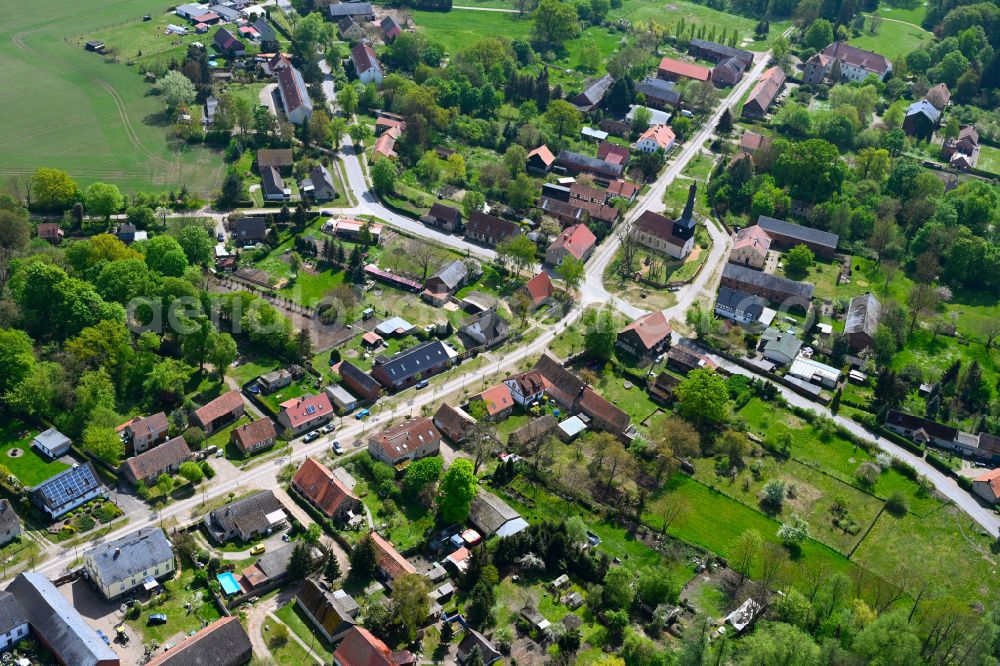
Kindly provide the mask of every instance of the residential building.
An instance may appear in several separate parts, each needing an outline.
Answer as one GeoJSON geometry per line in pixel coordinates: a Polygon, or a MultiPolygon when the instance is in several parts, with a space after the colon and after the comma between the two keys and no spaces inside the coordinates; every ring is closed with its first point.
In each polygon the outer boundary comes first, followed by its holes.
{"type": "Polygon", "coordinates": [[[556,159],[547,146],[543,144],[535,149],[528,153],[526,160],[526,167],[527,171],[537,173],[548,173],[556,159]]]}
{"type": "Polygon", "coordinates": [[[773,246],[781,248],[789,249],[797,245],[805,245],[819,257],[830,260],[834,257],[839,241],[839,235],[762,215],[758,217],[757,225],[771,237],[773,246]]]}
{"type": "Polygon", "coordinates": [[[735,236],[728,262],[763,271],[771,244],[771,237],[757,224],[740,230],[735,236]]]}
{"type": "Polygon", "coordinates": [[[768,304],[766,300],[760,297],[734,290],[728,287],[720,286],[717,296],[714,310],[717,315],[727,318],[742,324],[748,324],[759,320],[768,304]]]}
{"type": "Polygon", "coordinates": [[[307,457],[297,471],[291,482],[291,488],[329,519],[344,520],[360,507],[360,499],[326,467],[311,457],[307,457]]]}
{"type": "MultiPolygon", "coordinates": [[[[628,164],[630,160],[630,152],[627,147],[616,144],[607,141],[603,141],[598,145],[597,158],[615,164],[628,164]]],[[[601,199],[602,204],[605,199],[601,199]]],[[[636,108],[633,104],[632,108],[636,108]]]]}
{"type": "Polygon", "coordinates": [[[608,191],[609,197],[619,197],[624,199],[629,202],[633,201],[641,189],[637,184],[622,179],[618,179],[608,184],[608,191]]]}
{"type": "Polygon", "coordinates": [[[350,17],[356,21],[365,22],[375,21],[375,14],[372,5],[367,2],[343,2],[329,5],[329,13],[332,20],[337,21],[344,17],[350,17]]]}
{"type": "Polygon", "coordinates": [[[689,53],[696,58],[702,58],[717,63],[719,63],[730,58],[735,58],[741,62],[748,68],[753,64],[753,53],[745,50],[739,49],[715,42],[701,39],[691,39],[689,42],[689,53]]]}
{"type": "Polygon", "coordinates": [[[359,612],[359,606],[355,600],[343,590],[327,591],[315,579],[307,578],[300,587],[296,597],[296,605],[330,644],[341,641],[357,623],[356,619],[359,612]]]}
{"type": "Polygon", "coordinates": [[[713,68],[711,78],[712,82],[717,86],[735,86],[742,78],[743,74],[747,67],[745,61],[735,57],[731,57],[722,61],[713,68]]]}
{"type": "MultiPolygon", "coordinates": [[[[290,542],[268,551],[257,559],[254,563],[244,568],[236,580],[245,593],[262,594],[284,583],[289,577],[288,569],[297,543],[290,542]]],[[[321,551],[314,546],[309,546],[309,553],[311,560],[318,561],[322,556],[321,551]]]]}
{"type": "Polygon", "coordinates": [[[373,457],[392,466],[437,454],[440,448],[441,435],[430,418],[421,417],[401,423],[369,438],[368,451],[373,457]]]}
{"type": "Polygon", "coordinates": [[[384,132],[376,138],[371,157],[372,161],[379,159],[394,159],[398,156],[394,149],[395,143],[402,133],[400,129],[393,127],[384,132]]]}
{"type": "Polygon", "coordinates": [[[26,618],[34,639],[51,652],[53,660],[61,666],[121,666],[120,659],[110,646],[105,644],[95,631],[84,619],[69,600],[42,574],[31,572],[19,573],[5,590],[13,595],[26,618]]]}
{"type": "Polygon", "coordinates": [[[306,122],[311,118],[313,111],[313,105],[304,80],[299,70],[293,67],[279,69],[277,75],[279,93],[285,115],[288,121],[293,124],[300,125],[306,122]]]}
{"type": "Polygon", "coordinates": [[[931,87],[923,97],[936,107],[939,111],[943,112],[950,102],[950,91],[948,87],[945,83],[941,82],[931,87]]]}
{"type": "MultiPolygon", "coordinates": [[[[23,531],[19,517],[7,499],[0,499],[0,546],[3,546],[19,537],[23,531]]],[[[2,642],[2,636],[0,636],[0,642],[2,642]]],[[[3,645],[0,645],[1,650],[3,645]]]]}
{"type": "Polygon", "coordinates": [[[245,456],[270,448],[276,443],[277,433],[273,421],[269,418],[263,417],[250,423],[239,426],[233,429],[230,434],[230,440],[237,449],[245,456]]]}
{"type": "Polygon", "coordinates": [[[461,408],[453,406],[445,402],[438,409],[433,418],[433,423],[438,430],[454,444],[459,445],[465,442],[468,437],[472,435],[476,426],[476,420],[461,408]]]}
{"type": "MultiPolygon", "coordinates": [[[[621,214],[617,208],[601,203],[570,197],[564,201],[544,196],[538,200],[537,207],[545,213],[553,217],[566,225],[582,224],[588,220],[592,222],[601,222],[609,228],[615,225],[621,214]]],[[[548,191],[552,191],[554,187],[550,186],[548,191]]]]}
{"type": "Polygon", "coordinates": [[[566,409],[584,413],[590,418],[592,426],[597,430],[609,432],[625,441],[629,441],[635,436],[635,430],[630,424],[630,418],[626,413],[599,395],[576,375],[562,366],[554,357],[545,352],[534,367],[542,376],[546,394],[566,409]]]}
{"type": "Polygon", "coordinates": [[[817,384],[830,389],[835,388],[839,380],[840,370],[810,358],[799,355],[793,361],[787,375],[810,383],[817,384]]]}
{"type": "Polygon", "coordinates": [[[797,356],[802,346],[802,342],[794,334],[784,332],[777,328],[768,327],[761,336],[761,350],[764,358],[778,365],[789,365],[797,356]]]}
{"type": "Polygon", "coordinates": [[[49,428],[35,436],[32,441],[32,446],[45,456],[53,459],[61,457],[69,453],[72,443],[70,439],[54,428],[49,428]]]}
{"type": "Polygon", "coordinates": [[[27,616],[15,597],[10,592],[2,591],[0,595],[0,651],[6,651],[29,635],[30,629],[27,616]]]}
{"type": "Polygon", "coordinates": [[[379,25],[384,35],[384,42],[389,45],[394,39],[400,35],[402,31],[391,16],[386,16],[380,21],[379,25]]]}
{"type": "Polygon", "coordinates": [[[785,84],[787,78],[783,69],[779,66],[774,66],[765,71],[752,90],[743,106],[741,116],[750,119],[760,119],[764,118],[780,94],[785,84]]]}
{"type": "Polygon", "coordinates": [[[252,24],[253,29],[257,32],[259,41],[264,42],[272,42],[277,41],[277,34],[273,27],[271,26],[263,16],[259,16],[252,24]]]}
{"type": "MultiPolygon", "coordinates": [[[[358,406],[358,399],[343,387],[335,384],[327,386],[324,390],[331,400],[335,408],[339,413],[344,414],[351,412],[358,406]]],[[[371,335],[370,333],[365,335],[371,335]]]]}
{"type": "Polygon", "coordinates": [[[964,156],[965,160],[972,167],[977,163],[980,149],[979,142],[979,135],[974,125],[963,125],[960,129],[958,137],[954,139],[946,139],[943,144],[942,148],[941,157],[952,163],[958,159],[957,156],[964,156]]]}
{"type": "Polygon", "coordinates": [[[246,217],[236,219],[233,225],[232,239],[239,246],[244,246],[256,243],[262,241],[266,238],[267,232],[266,219],[263,217],[246,217]]]}
{"type": "MultiPolygon", "coordinates": [[[[337,192],[333,182],[332,176],[327,168],[322,165],[316,165],[310,171],[309,177],[303,180],[301,184],[300,190],[303,195],[317,202],[330,201],[337,197],[337,192]]],[[[372,225],[372,227],[378,226],[380,229],[380,225],[372,225]]],[[[340,224],[345,223],[342,220],[340,224]]]]}
{"type": "Polygon", "coordinates": [[[216,49],[222,54],[228,57],[236,57],[245,55],[246,51],[245,45],[231,33],[228,29],[220,27],[214,35],[213,42],[216,49]]]}
{"type": "Polygon", "coordinates": [[[905,114],[902,127],[907,134],[924,141],[929,141],[933,135],[935,129],[938,125],[941,117],[941,111],[925,98],[909,105],[905,114]]]}
{"type": "Polygon", "coordinates": [[[884,80],[893,67],[891,63],[885,56],[852,46],[844,42],[836,41],[808,59],[804,68],[803,82],[808,85],[816,85],[839,70],[839,80],[833,83],[862,81],[870,75],[874,75],[880,80],[884,80]]]}
{"type": "Polygon", "coordinates": [[[544,378],[538,370],[531,370],[504,380],[504,382],[511,391],[511,395],[516,403],[525,407],[539,400],[543,397],[545,390],[545,382],[544,378]]]}
{"type": "Polygon", "coordinates": [[[320,393],[316,395],[309,395],[293,398],[280,404],[283,410],[279,413],[278,420],[279,424],[282,428],[291,430],[293,436],[297,436],[319,427],[330,421],[335,414],[329,396],[325,393],[320,393]]]}
{"type": "Polygon", "coordinates": [[[636,85],[634,92],[644,94],[646,105],[659,109],[663,109],[668,107],[676,109],[681,106],[682,94],[677,90],[674,82],[650,76],[644,79],[636,85]]]}
{"type": "Polygon", "coordinates": [[[670,404],[674,398],[674,392],[681,381],[676,376],[665,371],[661,371],[653,381],[649,383],[648,390],[652,399],[656,402],[663,405],[670,404]]]}
{"type": "Polygon", "coordinates": [[[337,372],[340,377],[342,385],[355,395],[365,402],[370,402],[376,400],[381,392],[382,386],[373,378],[369,374],[364,372],[346,360],[340,363],[337,372]]]}
{"type": "Polygon", "coordinates": [[[508,338],[510,331],[510,323],[501,316],[494,307],[466,317],[459,327],[460,335],[467,337],[477,346],[489,349],[501,344],[508,338]]]}
{"type": "Polygon", "coordinates": [[[416,661],[408,651],[394,653],[379,639],[362,627],[352,627],[336,648],[333,661],[334,666],[408,666],[416,661]]]}
{"type": "Polygon", "coordinates": [[[566,256],[571,256],[579,261],[586,262],[592,254],[597,242],[596,237],[585,224],[579,223],[566,228],[551,242],[546,251],[545,263],[552,266],[560,266],[566,256]]]}
{"type": "Polygon", "coordinates": [[[486,538],[494,535],[505,537],[518,533],[528,527],[528,522],[515,510],[495,495],[484,490],[480,489],[470,505],[469,510],[469,522],[486,538]]]}
{"type": "Polygon", "coordinates": [[[723,270],[721,281],[721,285],[752,295],[760,296],[774,302],[782,303],[789,300],[791,305],[806,308],[809,300],[812,298],[814,287],[811,283],[798,282],[781,277],[755,270],[751,268],[727,262],[723,270]]]}
{"type": "Polygon", "coordinates": [[[692,370],[709,369],[713,369],[717,366],[710,359],[703,355],[698,353],[683,345],[673,345],[667,353],[667,367],[672,370],[685,375],[692,370]]]}
{"type": "Polygon", "coordinates": [[[263,392],[268,394],[289,386],[293,380],[293,375],[289,370],[282,368],[263,374],[258,377],[257,382],[263,392]]]}
{"type": "Polygon", "coordinates": [[[569,102],[578,110],[584,113],[588,113],[596,109],[601,103],[609,90],[614,83],[614,79],[610,74],[606,74],[596,79],[588,80],[585,84],[584,90],[576,96],[569,99],[569,102]]]}
{"type": "Polygon", "coordinates": [[[536,275],[525,283],[522,289],[527,295],[531,302],[534,310],[550,302],[554,294],[554,287],[550,277],[545,271],[541,271],[536,275]]]}
{"type": "Polygon", "coordinates": [[[847,338],[851,349],[857,351],[870,347],[874,344],[874,339],[879,323],[881,312],[881,304],[873,294],[868,292],[852,299],[849,306],[844,328],[844,334],[847,338]]]}
{"type": "Polygon", "coordinates": [[[351,42],[363,39],[365,36],[365,30],[350,16],[345,16],[338,21],[338,31],[342,40],[351,42]]]}
{"type": "Polygon", "coordinates": [[[974,478],[972,484],[972,492],[981,498],[990,505],[996,505],[1000,497],[1000,469],[994,469],[974,478]]]}
{"type": "Polygon", "coordinates": [[[708,81],[711,76],[711,69],[692,63],[684,62],[667,57],[663,57],[659,65],[657,73],[658,78],[665,81],[671,81],[675,82],[683,78],[699,81],[708,81]]]}
{"type": "Polygon", "coordinates": [[[670,347],[672,330],[663,311],[656,310],[638,318],[619,332],[616,341],[616,347],[638,359],[648,360],[654,358],[670,347]]]}
{"type": "Polygon", "coordinates": [[[387,541],[373,530],[369,535],[375,546],[376,558],[380,575],[386,580],[391,581],[404,575],[417,573],[415,567],[395,549],[391,542],[387,541]]]}
{"type": "Polygon", "coordinates": [[[171,544],[160,527],[145,527],[118,539],[103,543],[83,554],[84,574],[103,596],[110,601],[141,586],[152,589],[158,579],[171,576],[175,570],[174,552],[171,544]]]}
{"type": "MultiPolygon", "coordinates": [[[[362,42],[351,48],[351,60],[354,66],[355,71],[360,82],[365,84],[372,83],[377,85],[381,85],[384,74],[373,50],[369,44],[362,42]]],[[[334,7],[338,7],[341,5],[331,5],[331,11],[334,7]]]]}
{"type": "Polygon", "coordinates": [[[661,150],[665,152],[669,151],[674,145],[676,137],[674,133],[669,126],[663,124],[649,127],[639,138],[636,142],[635,147],[639,152],[652,153],[661,150]]]}
{"type": "Polygon", "coordinates": [[[186,637],[168,650],[150,660],[146,666],[242,666],[250,662],[253,656],[251,640],[236,615],[229,615],[216,620],[192,635],[186,637]]]}
{"type": "Polygon", "coordinates": [[[124,427],[124,432],[126,436],[126,452],[141,453],[165,440],[167,436],[168,426],[165,412],[159,412],[150,416],[137,418],[128,423],[124,427]]]}
{"type": "Polygon", "coordinates": [[[203,429],[206,435],[211,434],[239,418],[245,414],[245,404],[239,390],[230,390],[196,410],[191,417],[191,423],[203,429]]]}
{"type": "Polygon", "coordinates": [[[278,171],[273,167],[263,167],[260,169],[261,177],[261,187],[264,199],[268,201],[286,201],[290,200],[291,194],[291,189],[286,187],[284,182],[278,171]]]}
{"type": "Polygon", "coordinates": [[[459,643],[456,656],[458,663],[462,666],[468,663],[473,656],[474,652],[478,652],[484,666],[488,666],[501,659],[501,654],[491,641],[482,634],[474,629],[470,628],[466,630],[463,638],[459,643]]]}
{"type": "Polygon", "coordinates": [[[56,245],[60,243],[64,236],[64,232],[60,227],[58,223],[39,223],[36,228],[36,233],[38,238],[46,240],[51,243],[56,245]]]}
{"type": "Polygon", "coordinates": [[[744,153],[752,157],[760,151],[768,151],[772,144],[772,137],[764,135],[748,130],[741,135],[740,146],[740,150],[744,153]]]}
{"type": "Polygon", "coordinates": [[[677,259],[685,259],[694,248],[696,222],[693,217],[693,209],[696,192],[696,184],[692,183],[689,190],[689,197],[682,216],[675,221],[652,211],[644,211],[634,223],[633,230],[636,241],[641,245],[655,252],[677,259]]]}
{"type": "Polygon", "coordinates": [[[561,150],[554,164],[572,175],[583,173],[591,174],[598,182],[607,183],[624,176],[624,165],[616,164],[597,158],[566,150],[561,150]]]}
{"type": "Polygon", "coordinates": [[[427,224],[444,229],[451,232],[460,231],[462,227],[462,214],[460,210],[454,207],[435,202],[431,207],[427,216],[423,219],[427,224]]]}
{"type": "Polygon", "coordinates": [[[177,437],[167,441],[163,444],[138,455],[126,459],[120,469],[131,484],[136,485],[143,483],[150,485],[154,484],[160,475],[165,474],[171,475],[176,473],[182,463],[192,459],[193,455],[184,438],[177,437]]]}
{"type": "Polygon", "coordinates": [[[464,231],[465,238],[481,243],[490,247],[494,247],[500,243],[520,234],[520,229],[516,223],[478,211],[473,211],[470,215],[464,231]]]}
{"type": "Polygon", "coordinates": [[[470,398],[469,403],[471,411],[473,405],[481,403],[485,412],[485,416],[488,420],[497,421],[503,421],[509,417],[515,404],[509,388],[506,384],[500,383],[470,398]]]}
{"type": "Polygon", "coordinates": [[[118,225],[115,236],[124,243],[129,244],[137,240],[137,230],[135,225],[130,223],[123,223],[118,225]]]}
{"type": "Polygon", "coordinates": [[[569,190],[571,199],[585,202],[598,203],[605,203],[607,196],[605,190],[574,182],[570,185],[569,190]]]}
{"type": "Polygon", "coordinates": [[[216,542],[223,543],[235,540],[245,542],[270,533],[285,523],[287,519],[285,508],[271,490],[264,490],[225,505],[208,513],[204,518],[203,523],[208,533],[216,542]]]}
{"type": "Polygon", "coordinates": [[[534,418],[510,433],[508,439],[508,446],[521,451],[528,450],[557,431],[559,427],[559,421],[551,414],[545,414],[539,417],[534,418]]]}
{"type": "Polygon", "coordinates": [[[443,263],[435,273],[426,280],[422,297],[434,305],[441,307],[447,301],[449,297],[463,285],[469,276],[469,271],[464,261],[458,259],[443,263]]]}
{"type": "Polygon", "coordinates": [[[56,519],[91,500],[104,495],[104,489],[91,462],[87,461],[58,473],[31,489],[33,502],[37,508],[47,514],[50,519],[56,519]]]}
{"type": "Polygon", "coordinates": [[[456,354],[441,341],[433,340],[414,346],[391,357],[377,356],[370,375],[388,390],[395,391],[405,388],[423,379],[427,379],[451,366],[453,358],[456,354]]]}

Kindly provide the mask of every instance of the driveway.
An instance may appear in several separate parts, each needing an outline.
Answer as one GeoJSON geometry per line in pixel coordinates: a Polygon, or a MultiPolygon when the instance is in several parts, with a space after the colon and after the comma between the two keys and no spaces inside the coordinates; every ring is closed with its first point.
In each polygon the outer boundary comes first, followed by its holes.
{"type": "MultiPolygon", "coordinates": [[[[101,630],[110,638],[115,636],[114,627],[122,621],[123,617],[118,611],[120,603],[109,603],[81,578],[69,584],[57,588],[83,617],[87,624],[95,630],[101,630]]],[[[130,640],[127,646],[113,641],[110,646],[120,658],[122,664],[141,664],[143,655],[143,643],[142,636],[135,633],[132,629],[127,628],[130,640]]]]}
{"type": "Polygon", "coordinates": [[[262,106],[267,106],[275,117],[281,118],[278,111],[275,96],[277,92],[278,85],[275,83],[266,85],[262,88],[259,94],[259,101],[262,106]]]}

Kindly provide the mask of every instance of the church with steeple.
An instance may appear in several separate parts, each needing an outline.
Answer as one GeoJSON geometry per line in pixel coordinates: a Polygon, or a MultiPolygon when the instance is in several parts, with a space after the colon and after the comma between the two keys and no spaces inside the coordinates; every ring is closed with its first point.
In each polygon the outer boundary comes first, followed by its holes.
{"type": "Polygon", "coordinates": [[[640,245],[659,254],[665,255],[675,259],[685,259],[694,249],[696,223],[693,212],[696,194],[696,184],[692,183],[689,190],[689,196],[682,215],[677,220],[671,220],[666,216],[647,210],[634,221],[635,238],[640,245]]]}

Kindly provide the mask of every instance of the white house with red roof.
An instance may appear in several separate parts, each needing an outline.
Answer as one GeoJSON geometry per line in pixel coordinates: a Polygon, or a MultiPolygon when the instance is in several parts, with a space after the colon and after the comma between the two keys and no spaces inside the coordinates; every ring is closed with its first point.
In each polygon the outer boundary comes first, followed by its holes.
{"type": "Polygon", "coordinates": [[[980,497],[992,505],[997,503],[1000,498],[1000,469],[995,469],[973,479],[972,488],[973,493],[980,497]]]}
{"type": "Polygon", "coordinates": [[[763,270],[771,244],[771,237],[758,225],[742,228],[736,235],[728,262],[763,270]]]}
{"type": "Polygon", "coordinates": [[[331,420],[336,413],[328,395],[324,392],[317,395],[305,396],[290,399],[280,404],[282,410],[277,418],[283,428],[291,430],[294,437],[324,425],[331,420]]]}
{"type": "Polygon", "coordinates": [[[648,153],[652,153],[659,149],[665,152],[670,150],[674,145],[676,138],[674,133],[670,127],[664,124],[651,126],[644,132],[636,142],[635,146],[636,150],[648,153]]]}
{"type": "Polygon", "coordinates": [[[546,251],[545,263],[554,266],[560,266],[567,255],[585,262],[591,255],[596,245],[596,237],[585,224],[577,224],[568,227],[551,242],[546,251]]]}
{"type": "Polygon", "coordinates": [[[541,271],[524,285],[522,289],[529,297],[535,310],[550,301],[554,293],[554,286],[549,276],[545,271],[541,271]]]}
{"type": "Polygon", "coordinates": [[[382,68],[378,61],[374,52],[370,45],[366,43],[360,43],[351,48],[351,59],[360,82],[365,83],[373,83],[380,85],[384,75],[382,68]]]}

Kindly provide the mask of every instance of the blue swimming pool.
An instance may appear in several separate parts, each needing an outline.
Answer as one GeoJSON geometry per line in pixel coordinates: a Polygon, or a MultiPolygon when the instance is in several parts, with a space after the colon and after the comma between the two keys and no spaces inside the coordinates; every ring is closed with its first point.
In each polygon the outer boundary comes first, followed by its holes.
{"type": "Polygon", "coordinates": [[[243,591],[232,572],[226,572],[221,574],[217,575],[217,579],[220,583],[225,594],[229,596],[235,595],[243,591]]]}

